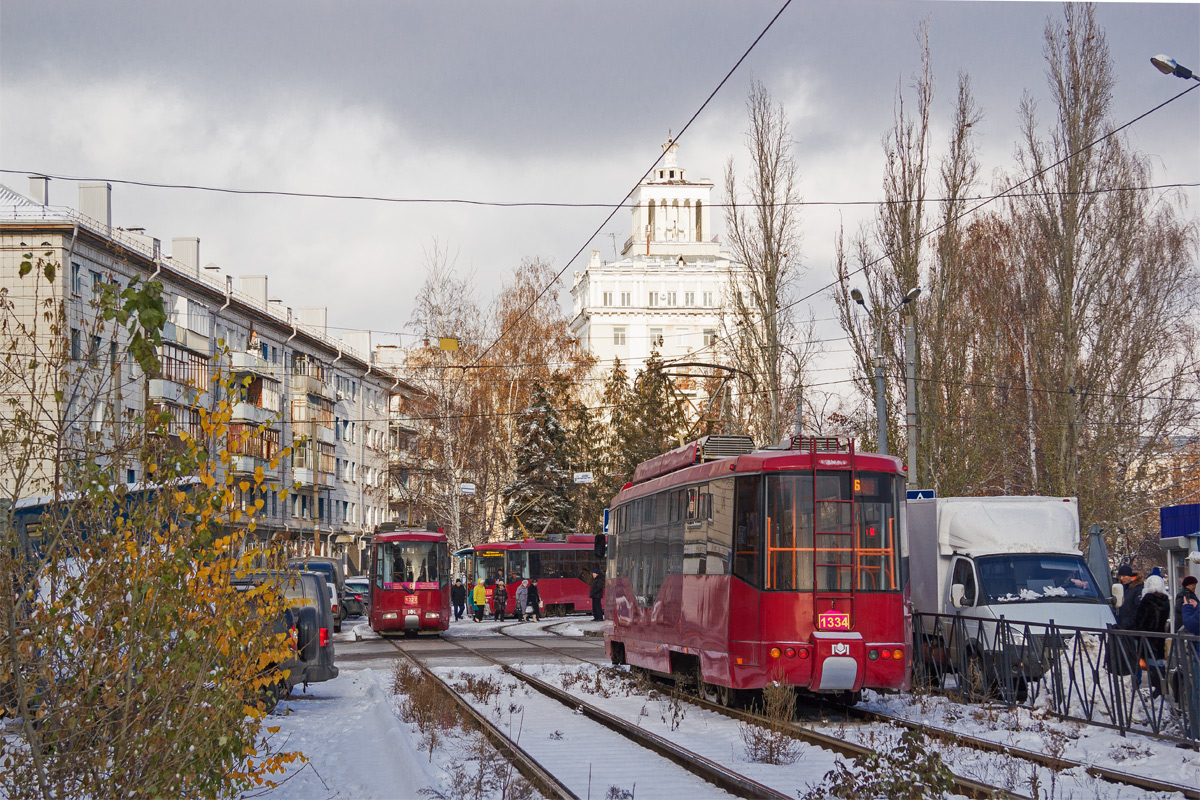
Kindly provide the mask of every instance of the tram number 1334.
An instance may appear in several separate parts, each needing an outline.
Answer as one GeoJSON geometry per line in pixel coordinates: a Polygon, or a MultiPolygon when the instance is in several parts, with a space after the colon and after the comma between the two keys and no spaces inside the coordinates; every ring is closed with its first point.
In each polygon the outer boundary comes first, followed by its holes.
{"type": "Polygon", "coordinates": [[[824,631],[847,631],[851,629],[851,623],[850,616],[847,612],[827,611],[818,615],[818,629],[824,631]]]}

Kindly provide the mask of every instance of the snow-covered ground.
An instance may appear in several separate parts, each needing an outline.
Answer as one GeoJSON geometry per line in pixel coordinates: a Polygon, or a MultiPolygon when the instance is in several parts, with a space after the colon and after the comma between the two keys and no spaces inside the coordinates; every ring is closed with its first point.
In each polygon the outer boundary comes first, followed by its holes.
{"type": "MultiPolygon", "coordinates": [[[[315,798],[413,798],[461,795],[464,768],[496,760],[483,754],[477,735],[447,735],[430,756],[427,739],[402,715],[403,698],[393,695],[392,658],[379,651],[380,657],[340,661],[341,674],[335,681],[313,685],[282,704],[265,724],[281,727],[273,740],[281,749],[302,751],[309,758],[274,789],[245,795],[283,800],[315,798]]],[[[723,796],[721,792],[668,764],[533,691],[493,667],[439,667],[438,672],[453,681],[488,677],[501,693],[471,702],[519,737],[520,745],[540,760],[546,759],[580,796],[597,798],[629,792],[638,798],[723,796]]],[[[801,744],[792,763],[777,766],[751,762],[746,754],[743,723],[675,700],[657,689],[651,698],[619,672],[586,663],[555,664],[531,656],[524,671],[567,689],[590,703],[783,792],[800,797],[834,767],[838,756],[816,747],[801,744]]],[[[868,696],[865,706],[993,741],[1189,786],[1200,786],[1200,754],[1151,739],[1037,716],[1030,712],[961,705],[942,697],[868,696]]],[[[1143,793],[1130,787],[1106,783],[1077,770],[1052,776],[1047,770],[1032,771],[1027,762],[930,741],[955,772],[1027,795],[1057,799],[1150,797],[1177,798],[1181,795],[1143,793]]],[[[580,617],[528,623],[456,622],[445,636],[462,640],[500,638],[498,629],[551,644],[601,631],[604,624],[580,617]]],[[[813,726],[825,732],[887,749],[900,739],[898,730],[887,724],[813,726]]],[[[367,627],[350,623],[337,638],[340,657],[380,643],[367,627]]]]}

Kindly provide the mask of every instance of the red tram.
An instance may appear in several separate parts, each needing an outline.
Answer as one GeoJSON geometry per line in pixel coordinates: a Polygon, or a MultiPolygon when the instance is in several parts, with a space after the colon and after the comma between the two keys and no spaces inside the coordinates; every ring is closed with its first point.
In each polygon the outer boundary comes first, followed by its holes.
{"type": "Polygon", "coordinates": [[[413,636],[422,631],[443,631],[448,629],[451,615],[450,592],[450,561],[446,536],[442,533],[419,530],[398,530],[390,523],[378,527],[372,541],[372,560],[370,586],[370,623],[373,630],[380,633],[400,631],[413,636]]]}
{"type": "Polygon", "coordinates": [[[506,614],[515,614],[515,591],[524,578],[538,578],[538,591],[546,615],[565,614],[574,611],[591,611],[590,590],[592,570],[604,570],[604,560],[594,554],[595,537],[586,535],[569,535],[561,542],[530,539],[484,543],[459,550],[455,554],[459,562],[459,571],[467,577],[468,589],[479,582],[484,582],[489,608],[492,604],[493,590],[497,581],[504,580],[508,593],[506,614]]]}
{"type": "Polygon", "coordinates": [[[907,689],[912,621],[906,601],[902,464],[895,457],[855,452],[852,439],[796,437],[779,448],[756,450],[748,436],[709,436],[638,465],[633,480],[610,502],[613,532],[608,541],[605,646],[612,660],[675,676],[723,704],[736,705],[773,680],[807,691],[839,694],[853,700],[864,689],[907,689]]]}

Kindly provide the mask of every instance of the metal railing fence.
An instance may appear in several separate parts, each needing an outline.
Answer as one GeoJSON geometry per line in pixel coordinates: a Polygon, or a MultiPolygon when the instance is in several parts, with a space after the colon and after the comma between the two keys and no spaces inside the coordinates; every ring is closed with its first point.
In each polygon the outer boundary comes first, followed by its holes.
{"type": "Polygon", "coordinates": [[[1112,728],[1123,733],[1136,732],[1200,748],[1200,637],[1190,635],[1073,627],[1050,624],[1034,624],[960,615],[918,614],[913,615],[914,636],[913,659],[914,691],[923,688],[969,702],[990,702],[1041,708],[1064,719],[1112,728]]]}

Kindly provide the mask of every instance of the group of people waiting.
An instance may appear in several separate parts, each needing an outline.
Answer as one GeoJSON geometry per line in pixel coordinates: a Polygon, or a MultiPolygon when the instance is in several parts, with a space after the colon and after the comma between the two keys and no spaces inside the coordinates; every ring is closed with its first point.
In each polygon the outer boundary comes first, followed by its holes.
{"type": "MultiPolygon", "coordinates": [[[[489,613],[495,621],[503,621],[506,617],[506,609],[508,601],[508,588],[501,580],[494,584],[489,608],[487,589],[484,583],[477,583],[469,593],[459,577],[451,588],[451,599],[455,621],[461,621],[470,598],[471,616],[477,622],[482,622],[489,613]]],[[[523,579],[514,592],[514,619],[539,621],[544,609],[544,604],[540,597],[537,579],[523,579]]]]}
{"type": "MultiPolygon", "coordinates": [[[[482,622],[488,611],[487,589],[483,582],[477,583],[469,593],[459,577],[451,587],[451,600],[455,621],[461,621],[470,598],[471,616],[478,622],[482,622]]],[[[537,579],[522,579],[514,593],[514,619],[539,621],[544,609],[544,604],[540,597],[537,579]]],[[[497,580],[493,586],[490,613],[495,621],[504,621],[508,599],[508,589],[503,581],[497,580]]],[[[604,575],[597,570],[593,570],[590,591],[593,620],[603,621],[602,601],[604,589],[604,575]]]]}
{"type": "MultiPolygon", "coordinates": [[[[1117,610],[1117,625],[1120,629],[1145,633],[1167,633],[1172,615],[1165,579],[1155,571],[1144,579],[1129,565],[1125,564],[1118,569],[1117,576],[1124,588],[1123,599],[1117,610]]],[[[1163,693],[1166,673],[1166,636],[1146,636],[1136,639],[1136,647],[1131,646],[1134,640],[1126,639],[1123,654],[1128,663],[1127,669],[1118,668],[1118,674],[1132,673],[1134,689],[1139,688],[1143,671],[1148,672],[1151,696],[1156,698],[1163,693]]],[[[1197,596],[1197,577],[1187,576],[1181,582],[1181,588],[1174,600],[1174,632],[1200,636],[1200,600],[1197,596]]],[[[1192,684],[1191,694],[1200,696],[1200,643],[1194,643],[1195,651],[1191,660],[1192,684]]],[[[1188,716],[1189,734],[1194,736],[1200,723],[1200,698],[1192,696],[1188,716]]]]}

